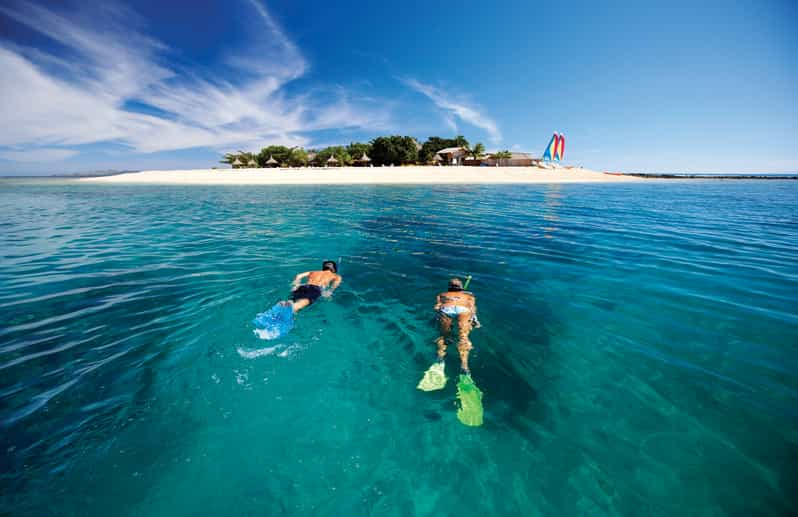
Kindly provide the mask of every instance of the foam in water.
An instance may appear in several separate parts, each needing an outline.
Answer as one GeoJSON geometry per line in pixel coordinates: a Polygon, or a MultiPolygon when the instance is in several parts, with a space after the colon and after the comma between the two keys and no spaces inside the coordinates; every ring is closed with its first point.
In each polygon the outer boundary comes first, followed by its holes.
{"type": "Polygon", "coordinates": [[[284,347],[281,345],[275,345],[275,346],[258,349],[251,350],[247,350],[241,347],[237,347],[237,353],[242,357],[248,359],[254,359],[260,357],[266,356],[273,355],[282,349],[284,347]]]}

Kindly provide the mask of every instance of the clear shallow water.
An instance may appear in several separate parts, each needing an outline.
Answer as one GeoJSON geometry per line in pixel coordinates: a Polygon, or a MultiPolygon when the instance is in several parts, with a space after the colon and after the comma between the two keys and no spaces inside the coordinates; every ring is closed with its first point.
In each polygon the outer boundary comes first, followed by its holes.
{"type": "MultiPolygon", "coordinates": [[[[200,187],[80,186],[67,182],[0,183],[0,513],[14,515],[568,515],[782,515],[796,512],[798,435],[798,184],[788,182],[681,182],[638,185],[544,185],[517,187],[200,187]],[[452,382],[444,392],[422,393],[414,387],[434,356],[435,327],[430,308],[449,275],[473,274],[483,328],[474,332],[473,376],[484,392],[485,426],[466,428],[455,419],[452,382]],[[292,275],[342,255],[344,283],[333,299],[304,311],[287,339],[267,342],[254,337],[250,319],[287,293],[292,275]]],[[[447,368],[454,375],[458,361],[451,350],[447,368]]]]}

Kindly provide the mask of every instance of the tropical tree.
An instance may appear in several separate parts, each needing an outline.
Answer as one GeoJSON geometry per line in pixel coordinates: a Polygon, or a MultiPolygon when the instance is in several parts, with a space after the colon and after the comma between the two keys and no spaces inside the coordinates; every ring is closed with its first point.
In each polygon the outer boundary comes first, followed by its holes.
{"type": "Polygon", "coordinates": [[[451,146],[454,147],[462,147],[467,148],[469,147],[469,143],[466,138],[462,135],[457,135],[454,139],[454,145],[451,146]]]}
{"type": "Polygon", "coordinates": [[[242,166],[246,167],[252,159],[257,159],[253,153],[239,150],[235,153],[225,153],[222,160],[220,160],[220,163],[230,164],[232,166],[237,158],[242,165],[242,166]]]}
{"type": "Polygon", "coordinates": [[[484,156],[485,152],[485,146],[481,143],[477,143],[472,147],[466,146],[466,154],[477,160],[483,156],[484,156]]]}
{"type": "Polygon", "coordinates": [[[450,147],[468,147],[468,141],[461,135],[459,135],[453,139],[447,139],[435,136],[431,136],[423,143],[419,152],[419,160],[423,163],[428,163],[433,160],[435,154],[442,149],[450,147]]]}
{"type": "Polygon", "coordinates": [[[220,163],[232,165],[234,161],[235,161],[238,157],[240,162],[239,154],[237,153],[225,153],[222,160],[220,160],[220,163]]]}
{"type": "Polygon", "coordinates": [[[508,150],[503,150],[498,152],[493,155],[496,160],[497,158],[497,166],[502,165],[504,160],[512,158],[512,153],[508,150]]]}
{"type": "Polygon", "coordinates": [[[347,152],[354,161],[358,160],[365,154],[371,159],[372,148],[371,144],[367,143],[351,142],[346,148],[347,152]]]}
{"type": "Polygon", "coordinates": [[[413,137],[395,135],[387,137],[378,137],[371,141],[371,157],[374,163],[378,165],[386,165],[390,164],[399,165],[407,163],[415,163],[418,159],[418,153],[417,142],[413,137]]]}
{"type": "Polygon", "coordinates": [[[308,154],[302,147],[296,147],[292,148],[288,160],[289,165],[293,167],[297,167],[306,166],[309,160],[308,158],[308,154]]]}
{"type": "Polygon", "coordinates": [[[345,147],[341,146],[331,146],[317,152],[314,162],[319,165],[325,165],[331,156],[334,156],[339,165],[349,165],[353,162],[352,158],[347,151],[345,147]]]}
{"type": "Polygon", "coordinates": [[[267,165],[268,160],[272,157],[281,165],[288,165],[292,150],[293,149],[280,145],[275,145],[273,146],[268,146],[261,149],[256,158],[259,166],[264,167],[267,165]]]}

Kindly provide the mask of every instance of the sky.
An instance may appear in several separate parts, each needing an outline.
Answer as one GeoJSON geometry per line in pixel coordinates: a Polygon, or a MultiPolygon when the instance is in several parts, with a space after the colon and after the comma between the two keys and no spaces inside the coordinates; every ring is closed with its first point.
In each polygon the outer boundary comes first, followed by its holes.
{"type": "Polygon", "coordinates": [[[566,135],[565,163],[601,170],[636,172],[798,172],[798,3],[793,1],[679,2],[535,2],[531,1],[383,2],[269,0],[92,2],[84,1],[31,2],[0,0],[0,175],[56,174],[108,170],[206,168],[218,165],[223,153],[277,144],[317,148],[393,134],[449,137],[459,134],[492,150],[507,149],[541,155],[554,130],[566,135]]]}

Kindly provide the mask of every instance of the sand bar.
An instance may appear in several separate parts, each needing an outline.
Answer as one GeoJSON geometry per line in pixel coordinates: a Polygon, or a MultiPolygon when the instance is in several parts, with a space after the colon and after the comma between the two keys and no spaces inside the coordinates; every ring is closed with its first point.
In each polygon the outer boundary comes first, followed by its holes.
{"type": "Polygon", "coordinates": [[[378,167],[364,168],[352,167],[330,168],[274,169],[158,170],[129,173],[103,177],[83,178],[78,181],[100,183],[208,185],[311,185],[360,184],[523,184],[546,183],[609,183],[653,181],[638,177],[610,175],[586,169],[544,169],[533,167],[458,167],[410,166],[406,167],[378,167]]]}

